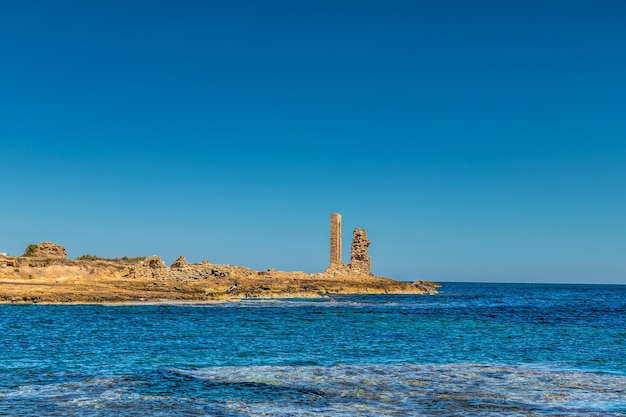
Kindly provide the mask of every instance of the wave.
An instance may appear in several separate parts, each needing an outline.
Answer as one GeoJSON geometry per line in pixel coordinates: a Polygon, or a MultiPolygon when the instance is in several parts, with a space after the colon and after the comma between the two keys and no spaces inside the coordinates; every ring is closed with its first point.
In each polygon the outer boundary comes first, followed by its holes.
{"type": "Polygon", "coordinates": [[[176,416],[187,413],[214,416],[314,416],[413,415],[432,416],[453,415],[476,416],[498,415],[519,416],[552,414],[574,416],[626,416],[626,376],[564,369],[554,364],[533,365],[472,363],[455,364],[395,365],[281,366],[236,366],[201,368],[166,368],[119,375],[74,375],[68,380],[60,382],[60,375],[40,378],[37,383],[0,391],[0,414],[19,416],[33,415],[46,416],[68,415],[83,416],[107,415],[130,416],[176,416]]]}

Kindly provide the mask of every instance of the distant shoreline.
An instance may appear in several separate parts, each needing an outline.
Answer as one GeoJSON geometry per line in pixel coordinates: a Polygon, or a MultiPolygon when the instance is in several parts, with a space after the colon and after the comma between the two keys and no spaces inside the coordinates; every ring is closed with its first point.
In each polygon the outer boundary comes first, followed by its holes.
{"type": "Polygon", "coordinates": [[[158,256],[143,258],[100,259],[95,257],[71,260],[60,258],[20,256],[22,257],[0,256],[0,304],[80,304],[117,305],[204,304],[227,302],[239,302],[244,299],[317,298],[334,295],[361,294],[435,294],[441,285],[428,281],[403,282],[367,274],[356,274],[341,266],[332,267],[321,273],[290,272],[273,270],[257,271],[244,267],[211,263],[207,261],[194,264],[186,263],[182,257],[168,268],[158,256]]]}

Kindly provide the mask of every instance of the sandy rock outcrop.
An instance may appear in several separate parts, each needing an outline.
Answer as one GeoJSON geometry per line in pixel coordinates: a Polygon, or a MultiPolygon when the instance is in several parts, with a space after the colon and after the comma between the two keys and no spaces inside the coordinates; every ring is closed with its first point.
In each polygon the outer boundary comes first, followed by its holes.
{"type": "Polygon", "coordinates": [[[124,276],[129,278],[146,279],[153,279],[161,281],[184,282],[189,282],[207,279],[221,279],[233,276],[244,277],[256,276],[257,272],[248,268],[230,265],[221,265],[213,264],[207,261],[192,264],[188,262],[184,256],[181,256],[174,261],[169,268],[160,257],[155,255],[134,266],[128,268],[127,272],[124,276]]]}
{"type": "Polygon", "coordinates": [[[153,255],[133,267],[129,268],[128,272],[128,276],[132,278],[147,279],[152,279],[168,270],[167,266],[162,258],[157,255],[153,255]]]}
{"type": "Polygon", "coordinates": [[[437,289],[441,287],[441,285],[440,284],[425,280],[417,280],[411,283],[412,287],[413,286],[424,293],[429,294],[437,294],[437,289]]]}
{"type": "Polygon", "coordinates": [[[163,268],[167,268],[167,266],[160,256],[156,255],[154,255],[144,260],[144,265],[151,269],[158,270],[162,269],[163,268]]]}
{"type": "Polygon", "coordinates": [[[170,268],[175,269],[184,269],[188,267],[190,265],[186,259],[183,255],[180,255],[170,266],[170,268]]]}
{"type": "Polygon", "coordinates": [[[330,266],[322,273],[324,276],[335,277],[339,277],[343,276],[350,275],[351,271],[350,270],[350,265],[342,264],[336,264],[330,266]]]}
{"type": "Polygon", "coordinates": [[[42,242],[37,245],[29,245],[26,250],[25,256],[47,258],[63,259],[67,259],[67,253],[65,248],[61,245],[50,242],[42,242]]]}

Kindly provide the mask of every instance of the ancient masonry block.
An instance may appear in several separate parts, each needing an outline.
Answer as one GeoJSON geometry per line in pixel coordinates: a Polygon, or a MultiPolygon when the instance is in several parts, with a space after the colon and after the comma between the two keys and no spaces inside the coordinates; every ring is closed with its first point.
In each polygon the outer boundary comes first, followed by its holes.
{"type": "Polygon", "coordinates": [[[337,213],[331,213],[330,218],[330,266],[342,265],[342,232],[341,215],[337,213]]]}
{"type": "Polygon", "coordinates": [[[368,248],[371,243],[367,237],[365,229],[356,228],[353,233],[350,268],[352,273],[366,275],[371,275],[371,259],[368,253],[368,248]]]}

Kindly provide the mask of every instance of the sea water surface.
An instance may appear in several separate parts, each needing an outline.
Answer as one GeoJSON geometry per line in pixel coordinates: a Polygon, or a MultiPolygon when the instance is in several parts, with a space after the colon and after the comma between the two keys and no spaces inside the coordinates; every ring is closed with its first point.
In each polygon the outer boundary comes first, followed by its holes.
{"type": "Polygon", "coordinates": [[[311,300],[258,300],[206,305],[0,305],[0,416],[468,416],[626,416],[626,286],[443,283],[440,295],[394,295],[340,296],[311,300]]]}

